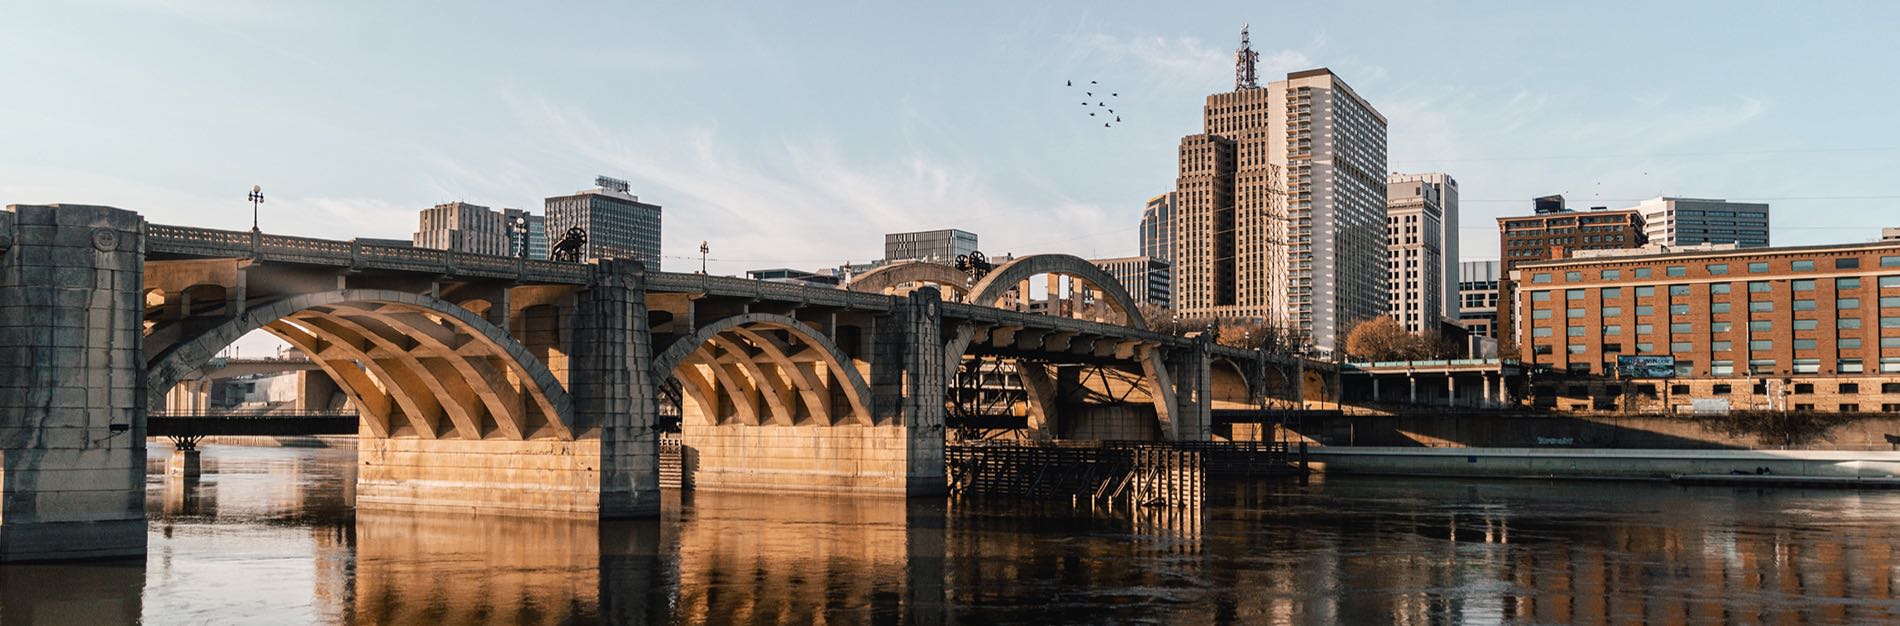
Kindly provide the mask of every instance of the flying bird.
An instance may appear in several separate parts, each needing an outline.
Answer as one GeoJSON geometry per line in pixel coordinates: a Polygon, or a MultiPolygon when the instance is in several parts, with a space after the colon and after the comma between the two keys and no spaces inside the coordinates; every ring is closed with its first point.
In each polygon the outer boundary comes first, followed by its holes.
{"type": "Polygon", "coordinates": [[[1111,93],[1111,96],[1114,97],[1118,97],[1118,93],[1111,93]]]}
{"type": "Polygon", "coordinates": [[[1072,87],[1073,85],[1072,80],[1065,80],[1065,86],[1067,86],[1072,87]]]}
{"type": "Polygon", "coordinates": [[[1085,95],[1091,96],[1093,95],[1092,92],[1085,92],[1085,95]]]}
{"type": "Polygon", "coordinates": [[[1095,116],[1095,114],[1094,112],[1090,112],[1089,115],[1091,116],[1095,116]]]}
{"type": "Polygon", "coordinates": [[[1097,81],[1092,81],[1094,80],[1090,81],[1090,84],[1097,84],[1097,81]]]}
{"type": "Polygon", "coordinates": [[[1117,122],[1121,122],[1121,120],[1118,115],[1117,117],[1116,115],[1115,120],[1117,122]]]}
{"type": "Polygon", "coordinates": [[[1104,125],[1105,129],[1106,128],[1110,126],[1110,124],[1106,123],[1104,125]]]}

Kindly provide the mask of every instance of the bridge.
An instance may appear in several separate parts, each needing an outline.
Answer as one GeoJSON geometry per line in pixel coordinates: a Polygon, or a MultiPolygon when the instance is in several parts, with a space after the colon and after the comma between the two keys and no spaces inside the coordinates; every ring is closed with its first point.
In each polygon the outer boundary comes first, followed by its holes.
{"type": "Polygon", "coordinates": [[[308,355],[358,414],[358,508],[606,517],[658,515],[658,415],[676,413],[698,489],[861,492],[919,496],[945,493],[946,394],[961,369],[1006,362],[1020,381],[1022,426],[1011,435],[1031,439],[1208,441],[1216,436],[1215,412],[1263,406],[1269,396],[1297,398],[1317,375],[1305,364],[1148,329],[1127,292],[1100,268],[1070,255],[1036,255],[1013,259],[977,280],[939,264],[899,263],[865,273],[841,289],[647,270],[635,262],[608,259],[578,264],[146,223],[135,211],[85,205],[17,205],[0,214],[0,371],[0,410],[13,417],[0,430],[0,560],[98,557],[142,553],[144,440],[168,390],[197,376],[223,348],[251,331],[267,331],[308,355]]]}

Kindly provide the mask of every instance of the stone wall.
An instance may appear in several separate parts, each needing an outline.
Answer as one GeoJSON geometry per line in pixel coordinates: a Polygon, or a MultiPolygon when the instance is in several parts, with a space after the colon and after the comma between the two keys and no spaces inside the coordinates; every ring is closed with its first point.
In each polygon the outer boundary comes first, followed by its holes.
{"type": "Polygon", "coordinates": [[[143,219],[131,212],[94,205],[11,206],[11,242],[0,265],[0,560],[92,558],[143,554],[146,536],[143,503],[145,379],[141,349],[142,323],[143,219]]]}
{"type": "Polygon", "coordinates": [[[513,441],[361,437],[358,442],[357,508],[366,510],[431,511],[455,513],[520,514],[591,517],[602,515],[601,447],[598,440],[559,441],[555,440],[513,441]]]}
{"type": "Polygon", "coordinates": [[[1473,413],[1467,414],[1355,416],[1305,419],[1303,424],[1292,424],[1288,435],[1330,446],[1658,449],[1744,449],[1783,448],[1821,450],[1890,450],[1885,434],[1900,435],[1900,415],[1834,415],[1798,414],[1753,416],[1585,415],[1518,415],[1473,413]]]}

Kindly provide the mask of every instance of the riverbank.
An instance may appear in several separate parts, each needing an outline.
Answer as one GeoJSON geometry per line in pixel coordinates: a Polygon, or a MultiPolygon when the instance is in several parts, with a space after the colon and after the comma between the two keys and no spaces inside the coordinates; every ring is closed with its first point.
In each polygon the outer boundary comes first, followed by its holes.
{"type": "Polygon", "coordinates": [[[1661,480],[1726,484],[1856,487],[1900,487],[1900,452],[1882,451],[1793,450],[1720,450],[1345,447],[1311,447],[1307,455],[1313,470],[1325,473],[1460,477],[1661,480]]]}

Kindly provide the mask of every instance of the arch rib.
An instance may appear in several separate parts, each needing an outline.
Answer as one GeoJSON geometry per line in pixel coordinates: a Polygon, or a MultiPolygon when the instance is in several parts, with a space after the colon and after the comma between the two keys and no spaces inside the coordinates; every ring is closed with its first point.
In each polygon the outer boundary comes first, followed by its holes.
{"type": "Polygon", "coordinates": [[[903,261],[880,266],[854,276],[846,286],[847,290],[871,293],[884,293],[898,286],[908,283],[927,283],[937,285],[955,293],[960,298],[971,292],[969,275],[950,266],[924,261],[903,261]]]}
{"type": "MultiPolygon", "coordinates": [[[[742,327],[753,329],[763,328],[784,330],[806,345],[817,349],[821,360],[839,379],[844,389],[844,394],[853,408],[853,415],[859,423],[870,424],[872,419],[869,409],[871,394],[862,374],[835,343],[803,323],[789,316],[760,313],[750,313],[727,317],[711,323],[676,341],[654,359],[652,369],[656,382],[674,376],[674,371],[692,355],[710,342],[714,336],[742,327]]],[[[832,419],[833,424],[842,420],[832,419]]]]}
{"type": "Polygon", "coordinates": [[[1136,303],[1117,279],[1098,266],[1078,257],[1064,254],[1041,254],[1017,258],[993,270],[972,288],[965,301],[972,304],[992,306],[1012,288],[1034,276],[1044,274],[1058,274],[1078,278],[1088,283],[1124,316],[1126,325],[1141,330],[1148,329],[1136,303]]]}

